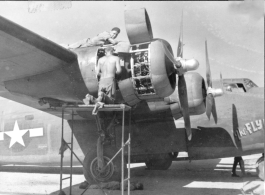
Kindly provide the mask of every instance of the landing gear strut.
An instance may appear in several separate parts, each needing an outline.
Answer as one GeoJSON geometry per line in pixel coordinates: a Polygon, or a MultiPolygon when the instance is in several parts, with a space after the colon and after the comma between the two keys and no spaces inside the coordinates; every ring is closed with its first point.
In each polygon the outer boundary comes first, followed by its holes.
{"type": "Polygon", "coordinates": [[[110,162],[108,166],[107,164],[113,156],[118,151],[112,147],[108,146],[109,147],[104,147],[104,155],[103,153],[104,162],[103,167],[105,167],[104,169],[100,168],[98,165],[98,159],[96,151],[97,151],[96,148],[95,148],[91,150],[87,153],[83,162],[84,166],[84,175],[89,184],[93,184],[99,182],[117,181],[121,181],[121,171],[122,173],[121,164],[121,156],[119,155],[111,162],[110,162]]]}
{"type": "MultiPolygon", "coordinates": [[[[119,150],[115,147],[111,145],[112,140],[111,139],[112,136],[110,132],[111,127],[115,124],[116,114],[114,114],[112,119],[107,128],[102,128],[102,124],[104,127],[104,117],[95,116],[96,122],[97,127],[99,135],[96,146],[89,148],[87,153],[83,162],[84,171],[84,175],[88,183],[91,184],[100,182],[117,181],[122,182],[122,192],[124,187],[123,183],[128,180],[128,187],[130,182],[130,172],[128,172],[128,178],[124,179],[124,172],[126,165],[124,161],[124,147],[128,145],[128,163],[130,166],[130,129],[129,131],[129,137],[127,142],[125,144],[124,141],[125,111],[130,110],[130,107],[123,105],[105,105],[107,111],[122,111],[122,140],[121,147],[119,150]],[[109,140],[110,144],[107,144],[109,140]]],[[[130,112],[129,124],[129,128],[130,128],[131,114],[130,112]]],[[[130,170],[130,167],[127,169],[130,170]]]]}

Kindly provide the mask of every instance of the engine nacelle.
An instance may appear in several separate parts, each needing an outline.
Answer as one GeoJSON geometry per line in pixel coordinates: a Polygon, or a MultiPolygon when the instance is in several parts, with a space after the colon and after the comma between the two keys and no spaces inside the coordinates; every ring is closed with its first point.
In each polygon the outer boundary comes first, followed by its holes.
{"type": "MultiPolygon", "coordinates": [[[[199,74],[195,72],[189,72],[185,74],[185,78],[187,87],[189,110],[190,115],[197,115],[201,114],[205,112],[205,104],[204,100],[206,95],[206,90],[205,83],[203,77],[199,74]]],[[[179,102],[179,97],[178,90],[176,87],[176,89],[173,94],[172,94],[168,97],[164,98],[164,101],[158,101],[148,102],[149,109],[152,111],[163,111],[169,109],[171,110],[172,114],[175,119],[178,119],[182,117],[181,106],[179,102]]]]}
{"type": "MultiPolygon", "coordinates": [[[[184,75],[185,77],[187,88],[187,94],[188,98],[189,110],[190,115],[197,115],[201,114],[205,112],[205,102],[204,102],[206,95],[206,88],[205,83],[203,78],[199,73],[193,72],[189,72],[184,75]]],[[[181,117],[182,117],[181,109],[182,109],[179,102],[179,96],[177,88],[174,93],[168,97],[173,101],[178,103],[176,103],[170,104],[170,108],[174,118],[177,119],[181,117]]]]}
{"type": "MultiPolygon", "coordinates": [[[[150,103],[156,101],[161,101],[163,102],[165,97],[178,98],[178,93],[176,90],[176,73],[174,65],[165,53],[164,48],[168,51],[172,53],[172,49],[170,45],[167,41],[160,39],[153,39],[152,28],[145,8],[139,10],[129,10],[125,12],[125,18],[126,28],[130,44],[119,44],[115,46],[116,51],[121,59],[123,72],[118,83],[119,87],[118,99],[116,98],[117,102],[125,102],[131,106],[135,105],[142,100],[144,100],[150,103]]],[[[78,55],[79,66],[89,94],[97,97],[97,78],[95,74],[95,70],[97,65],[97,61],[104,53],[104,48],[98,47],[91,47],[89,48],[82,48],[75,50],[78,55]]],[[[196,108],[193,112],[192,109],[200,106],[203,100],[202,95],[202,91],[195,91],[202,89],[202,83],[198,84],[198,80],[203,79],[197,74],[185,74],[188,92],[189,102],[192,113],[197,113],[197,109],[196,108]],[[200,94],[200,98],[193,97],[194,94],[200,94]]],[[[173,114],[178,115],[181,111],[178,101],[170,105],[173,114]]],[[[190,63],[186,62],[188,68],[197,63],[190,63]]],[[[161,103],[160,108],[168,106],[164,103],[161,103]]],[[[200,108],[199,113],[202,112],[200,108]]]]}

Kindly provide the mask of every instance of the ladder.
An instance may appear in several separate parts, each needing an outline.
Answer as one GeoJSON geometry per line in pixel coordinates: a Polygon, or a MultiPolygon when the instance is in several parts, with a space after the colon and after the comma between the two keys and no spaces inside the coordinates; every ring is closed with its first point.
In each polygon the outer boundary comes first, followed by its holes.
{"type": "MultiPolygon", "coordinates": [[[[65,195],[64,191],[62,189],[62,184],[63,180],[70,179],[70,195],[72,194],[72,175],[73,159],[73,155],[74,155],[82,166],[83,166],[83,164],[81,160],[78,157],[73,150],[73,129],[71,132],[71,140],[70,142],[66,142],[64,139],[64,116],[65,108],[67,107],[62,107],[62,117],[61,142],[60,155],[61,153],[60,171],[60,190],[59,195],[65,195]],[[70,158],[70,176],[68,177],[63,178],[63,165],[64,151],[63,151],[66,146],[71,151],[70,158]]],[[[71,113],[72,117],[72,120],[74,120],[74,113],[73,109],[71,113]]],[[[74,123],[72,123],[72,130],[74,127],[74,123]]]]}
{"type": "MultiPolygon", "coordinates": [[[[127,193],[128,191],[128,195],[130,195],[130,166],[131,158],[130,160],[131,150],[131,146],[130,148],[131,140],[131,107],[128,106],[123,104],[109,104],[105,105],[105,103],[103,106],[99,108],[98,112],[107,111],[121,111],[122,113],[122,130],[121,147],[117,152],[103,168],[103,169],[109,165],[120,152],[121,152],[121,160],[122,164],[121,183],[121,194],[124,195],[124,183],[127,182],[128,188],[127,193]],[[128,139],[124,144],[125,117],[125,111],[129,111],[129,130],[128,139]],[[124,150],[127,145],[128,147],[128,177],[124,179],[124,150]]],[[[63,152],[61,152],[60,176],[60,191],[59,195],[65,195],[64,191],[62,189],[62,184],[63,180],[70,179],[70,195],[72,195],[72,175],[73,155],[74,155],[80,163],[82,166],[83,164],[82,162],[73,151],[73,132],[74,124],[73,122],[71,126],[72,130],[71,135],[71,140],[69,143],[65,142],[64,137],[64,114],[66,111],[70,111],[72,116],[71,120],[74,120],[74,113],[77,111],[91,111],[93,110],[95,105],[79,105],[77,106],[63,106],[62,109],[62,129],[61,144],[61,148],[65,147],[65,146],[71,150],[70,163],[70,176],[65,178],[62,177],[63,171],[63,152]]],[[[96,113],[95,118],[97,126],[99,133],[101,130],[101,126],[99,118],[97,114],[96,113]]],[[[99,159],[103,159],[103,148],[99,148],[97,152],[99,157],[99,155],[100,155],[99,159]]],[[[98,167],[103,166],[101,165],[98,159],[98,167]]],[[[85,190],[82,194],[87,190],[86,188],[85,190]]],[[[99,144],[100,139],[100,137],[98,142],[99,144]]]]}

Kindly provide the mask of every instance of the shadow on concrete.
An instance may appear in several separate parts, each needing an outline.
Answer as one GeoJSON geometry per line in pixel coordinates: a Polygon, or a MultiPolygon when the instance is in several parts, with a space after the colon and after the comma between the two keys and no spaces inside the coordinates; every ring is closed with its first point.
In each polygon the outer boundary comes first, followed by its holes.
{"type": "MultiPolygon", "coordinates": [[[[232,169],[232,163],[225,163],[225,165],[230,165],[231,167],[226,167],[226,170],[215,170],[218,164],[221,165],[224,163],[220,163],[221,159],[214,159],[212,160],[201,160],[193,161],[190,163],[187,161],[183,161],[173,162],[170,168],[164,171],[160,170],[146,170],[145,166],[136,167],[131,170],[131,180],[143,183],[144,187],[144,191],[132,191],[131,194],[134,195],[170,195],[174,194],[183,195],[190,195],[194,194],[199,195],[237,195],[242,194],[241,189],[246,181],[250,182],[255,181],[258,177],[248,177],[240,178],[231,177],[231,173],[227,170],[232,169]]],[[[91,195],[89,194],[98,195],[106,194],[111,195],[119,195],[122,193],[118,190],[104,190],[104,191],[97,189],[88,189],[83,195],[91,195]]],[[[79,184],[72,187],[72,194],[80,194],[84,191],[78,188],[79,184]]],[[[69,193],[69,187],[62,190],[67,194],[69,193]]],[[[59,191],[52,193],[51,195],[59,194],[59,191]]]]}
{"type": "MultiPolygon", "coordinates": [[[[52,166],[44,165],[46,166],[40,165],[1,165],[0,168],[0,172],[11,172],[30,173],[37,173],[54,174],[60,174],[60,166],[52,166]]],[[[83,174],[83,170],[81,166],[80,166],[73,167],[72,172],[74,174],[83,174]]],[[[70,167],[64,167],[63,169],[63,173],[66,174],[70,174],[70,167]]]]}

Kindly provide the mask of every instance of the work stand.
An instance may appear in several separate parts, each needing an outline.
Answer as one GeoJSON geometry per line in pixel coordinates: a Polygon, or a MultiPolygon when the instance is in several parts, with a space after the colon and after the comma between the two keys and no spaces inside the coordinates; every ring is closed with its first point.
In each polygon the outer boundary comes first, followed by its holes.
{"type": "MultiPolygon", "coordinates": [[[[99,109],[98,107],[98,112],[122,112],[122,129],[121,148],[117,152],[105,166],[105,167],[114,160],[114,159],[121,151],[121,171],[122,169],[121,178],[121,194],[124,195],[124,182],[128,181],[128,190],[127,188],[128,195],[130,194],[130,166],[131,158],[130,160],[131,148],[131,107],[123,104],[103,104],[99,109]],[[128,178],[124,179],[124,150],[125,146],[128,146],[128,178]],[[125,112],[129,112],[129,129],[128,140],[124,144],[125,116],[125,112]]],[[[71,141],[67,143],[64,139],[64,119],[65,113],[71,113],[71,120],[74,121],[75,119],[74,117],[78,111],[85,111],[90,112],[94,111],[95,105],[81,105],[77,106],[62,106],[62,114],[61,145],[60,152],[61,156],[60,171],[60,190],[59,195],[66,195],[62,189],[62,182],[67,179],[70,179],[70,195],[72,195],[72,176],[73,158],[74,155],[83,167],[84,167],[82,162],[75,153],[73,149],[73,138],[74,124],[72,121],[71,126],[72,130],[71,135],[71,141]],[[70,159],[70,176],[63,178],[63,151],[68,148],[71,152],[70,159]]],[[[99,116],[94,112],[96,124],[97,124],[98,132],[102,131],[100,123],[99,116]]],[[[98,158],[98,165],[100,160],[99,154],[97,154],[98,158]]],[[[84,194],[87,189],[86,189],[81,193],[84,194]]],[[[102,157],[103,159],[103,152],[102,153],[102,157]]],[[[103,151],[103,146],[101,150],[103,151]]],[[[100,141],[100,136],[99,139],[100,141]]]]}

